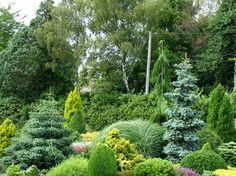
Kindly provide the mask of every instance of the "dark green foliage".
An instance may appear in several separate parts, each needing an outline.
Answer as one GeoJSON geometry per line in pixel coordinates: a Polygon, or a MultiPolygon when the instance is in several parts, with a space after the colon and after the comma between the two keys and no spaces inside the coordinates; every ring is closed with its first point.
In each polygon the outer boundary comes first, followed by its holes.
{"type": "Polygon", "coordinates": [[[220,146],[223,142],[221,138],[214,132],[211,130],[207,128],[205,128],[197,132],[197,134],[200,140],[200,146],[202,146],[206,143],[208,143],[212,146],[213,150],[216,150],[218,146],[220,146]]]}
{"type": "Polygon", "coordinates": [[[114,152],[105,144],[100,144],[102,143],[98,144],[97,145],[92,152],[90,157],[88,165],[89,173],[90,176],[116,176],[117,174],[117,164],[114,152]]]}
{"type": "Polygon", "coordinates": [[[155,85],[155,89],[157,90],[159,96],[163,96],[164,94],[165,93],[169,91],[171,86],[170,72],[169,61],[165,53],[164,42],[165,41],[160,41],[159,46],[159,54],[160,54],[154,65],[154,67],[152,71],[152,79],[151,79],[154,85],[155,85]]]}
{"type": "Polygon", "coordinates": [[[196,104],[196,108],[200,111],[201,111],[201,119],[205,122],[207,122],[208,110],[210,99],[209,97],[205,96],[201,96],[199,100],[196,104]]]}
{"type": "Polygon", "coordinates": [[[204,170],[213,171],[217,169],[225,169],[227,168],[227,164],[223,158],[221,156],[210,150],[199,150],[201,151],[196,151],[192,153],[189,154],[183,158],[180,164],[181,164],[181,166],[190,168],[196,171],[201,174],[202,174],[204,170]]]}
{"type": "Polygon", "coordinates": [[[63,118],[60,114],[60,112],[57,108],[55,100],[42,100],[39,106],[35,108],[35,111],[31,112],[30,119],[26,124],[22,130],[20,137],[13,140],[13,144],[8,148],[5,151],[6,156],[2,159],[5,165],[14,164],[19,164],[23,168],[27,168],[32,165],[36,165],[40,169],[46,169],[51,167],[59,163],[69,154],[70,150],[70,145],[71,141],[69,137],[70,132],[63,128],[63,118]]]}
{"type": "Polygon", "coordinates": [[[218,85],[212,92],[210,96],[210,99],[208,112],[207,123],[208,121],[208,126],[211,130],[216,132],[223,140],[224,142],[228,142],[234,140],[236,135],[235,127],[234,126],[233,109],[232,105],[230,102],[228,95],[225,94],[225,90],[223,86],[222,85],[218,85]]]}
{"type": "Polygon", "coordinates": [[[141,163],[137,164],[134,170],[134,176],[176,176],[178,175],[173,167],[172,163],[168,161],[159,159],[157,158],[153,158],[155,159],[148,159],[145,161],[141,163]]]}
{"type": "Polygon", "coordinates": [[[179,161],[186,155],[190,152],[198,149],[198,145],[199,139],[197,135],[196,136],[196,131],[203,127],[203,121],[199,120],[199,112],[193,109],[192,107],[196,102],[198,98],[194,91],[197,89],[196,83],[197,79],[192,75],[191,70],[192,66],[190,64],[188,59],[186,58],[183,62],[177,65],[176,66],[177,81],[172,82],[175,88],[173,92],[167,93],[164,95],[170,98],[173,102],[173,106],[166,110],[167,115],[169,116],[170,120],[164,123],[163,125],[166,129],[163,139],[168,141],[168,145],[164,149],[164,153],[168,155],[167,158],[175,162],[179,161]]]}
{"type": "Polygon", "coordinates": [[[83,115],[78,109],[73,115],[71,118],[70,124],[70,128],[75,130],[79,132],[77,133],[85,133],[86,131],[85,126],[85,122],[83,116],[83,115]]]}
{"type": "Polygon", "coordinates": [[[236,143],[234,142],[231,142],[227,143],[222,144],[224,145],[219,146],[218,151],[218,152],[225,160],[228,164],[234,167],[236,166],[236,143]]]}
{"type": "Polygon", "coordinates": [[[50,170],[46,175],[49,176],[88,176],[88,161],[86,159],[82,158],[73,157],[73,158],[68,159],[64,161],[60,164],[50,170]]]}
{"type": "Polygon", "coordinates": [[[163,156],[163,155],[162,151],[165,144],[162,139],[163,138],[164,130],[160,125],[152,123],[148,121],[140,120],[135,120],[131,121],[123,121],[117,122],[106,128],[101,132],[97,138],[94,143],[103,142],[104,142],[106,137],[110,131],[114,128],[119,130],[120,132],[121,137],[123,137],[128,140],[132,143],[136,145],[137,150],[142,154],[147,157],[159,157],[163,156]]]}
{"type": "Polygon", "coordinates": [[[12,120],[15,123],[19,123],[19,122],[21,119],[22,113],[23,115],[22,109],[23,105],[20,99],[19,99],[15,97],[0,97],[0,123],[1,123],[8,118],[12,120]]]}
{"type": "Polygon", "coordinates": [[[118,121],[123,120],[133,120],[137,119],[150,120],[159,124],[166,121],[166,117],[163,112],[167,105],[167,101],[163,99],[159,101],[156,93],[153,93],[148,96],[143,95],[139,94],[140,95],[132,94],[122,94],[114,93],[113,95],[107,94],[96,95],[92,97],[91,104],[88,108],[89,108],[88,113],[88,119],[92,128],[96,130],[100,130],[107,126],[108,126],[118,121]]]}

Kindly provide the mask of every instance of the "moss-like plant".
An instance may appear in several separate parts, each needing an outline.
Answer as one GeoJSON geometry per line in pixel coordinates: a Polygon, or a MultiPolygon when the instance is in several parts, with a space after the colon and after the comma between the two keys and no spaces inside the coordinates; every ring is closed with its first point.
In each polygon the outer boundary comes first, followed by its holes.
{"type": "Polygon", "coordinates": [[[106,142],[109,147],[114,151],[118,165],[120,171],[128,171],[132,170],[135,166],[137,164],[143,161],[144,159],[143,155],[139,154],[139,153],[137,150],[135,145],[130,143],[129,140],[127,140],[124,138],[120,136],[119,130],[115,129],[112,129],[108,135],[106,139],[106,142]]]}
{"type": "Polygon", "coordinates": [[[89,176],[116,176],[117,174],[117,164],[114,152],[105,144],[100,144],[102,143],[98,144],[92,152],[90,157],[88,166],[89,172],[89,176]]]}

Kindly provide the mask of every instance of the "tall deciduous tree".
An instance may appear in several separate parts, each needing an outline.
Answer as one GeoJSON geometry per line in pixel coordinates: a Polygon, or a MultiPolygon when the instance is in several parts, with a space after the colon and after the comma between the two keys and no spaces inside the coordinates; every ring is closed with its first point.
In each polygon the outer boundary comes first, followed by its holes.
{"type": "Polygon", "coordinates": [[[171,119],[164,123],[164,127],[167,128],[163,138],[168,141],[168,145],[164,148],[164,152],[171,161],[178,162],[186,155],[190,152],[198,149],[198,143],[199,139],[196,134],[196,131],[200,129],[203,125],[203,122],[197,118],[199,114],[199,112],[193,109],[192,106],[198,98],[194,91],[196,91],[196,83],[197,79],[192,75],[191,70],[192,66],[190,64],[188,58],[181,63],[176,66],[177,81],[172,82],[175,88],[172,92],[164,94],[173,100],[173,106],[165,111],[170,118],[171,119]]]}

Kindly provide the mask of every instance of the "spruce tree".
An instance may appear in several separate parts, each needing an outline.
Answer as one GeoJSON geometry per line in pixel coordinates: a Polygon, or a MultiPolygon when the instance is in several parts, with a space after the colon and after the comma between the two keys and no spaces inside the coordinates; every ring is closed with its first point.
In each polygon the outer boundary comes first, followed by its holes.
{"type": "Polygon", "coordinates": [[[152,82],[155,86],[155,88],[158,93],[158,95],[163,96],[163,94],[169,91],[171,86],[170,74],[169,70],[169,61],[166,55],[164,45],[164,41],[160,41],[159,46],[159,52],[160,54],[154,65],[152,72],[151,80],[152,82]]]}
{"type": "Polygon", "coordinates": [[[20,137],[13,140],[13,144],[4,151],[6,156],[2,158],[4,165],[18,164],[23,168],[27,168],[32,165],[36,165],[40,169],[47,169],[59,163],[63,160],[69,155],[71,150],[70,147],[71,142],[70,133],[67,129],[63,128],[63,118],[60,114],[60,112],[57,108],[57,103],[53,100],[42,100],[40,105],[36,107],[34,111],[30,113],[30,118],[27,122],[23,128],[21,132],[20,137]]]}
{"type": "Polygon", "coordinates": [[[64,118],[66,119],[65,126],[81,133],[85,132],[84,112],[84,108],[82,102],[77,86],[75,86],[74,90],[70,92],[67,98],[65,103],[64,118]]]}
{"type": "Polygon", "coordinates": [[[190,152],[198,149],[199,138],[197,136],[196,131],[203,127],[203,121],[198,119],[199,112],[193,109],[192,107],[196,101],[197,101],[198,97],[195,93],[197,87],[196,84],[197,79],[192,75],[191,70],[192,66],[190,64],[188,59],[186,59],[181,63],[175,66],[176,68],[177,80],[173,82],[174,89],[173,92],[166,93],[165,95],[173,101],[173,106],[169,108],[164,112],[169,116],[169,120],[163,124],[166,129],[163,139],[169,142],[165,148],[164,146],[164,152],[167,156],[168,159],[174,162],[178,162],[186,155],[190,152]]]}

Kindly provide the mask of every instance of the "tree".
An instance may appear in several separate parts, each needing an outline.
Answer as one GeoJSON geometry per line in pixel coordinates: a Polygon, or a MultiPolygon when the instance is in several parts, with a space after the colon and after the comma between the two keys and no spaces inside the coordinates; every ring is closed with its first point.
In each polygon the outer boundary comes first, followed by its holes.
{"type": "Polygon", "coordinates": [[[192,105],[197,101],[198,97],[195,93],[196,89],[196,83],[197,79],[191,74],[191,70],[192,66],[190,64],[188,59],[186,59],[181,63],[176,66],[177,80],[173,82],[174,89],[173,92],[166,93],[165,96],[169,97],[173,102],[173,107],[166,110],[166,113],[169,117],[171,119],[164,123],[163,125],[166,129],[163,139],[168,141],[168,145],[164,149],[164,153],[167,154],[167,158],[175,162],[179,161],[186,155],[190,152],[198,149],[198,143],[199,139],[197,136],[196,131],[202,128],[203,122],[197,118],[199,114],[199,112],[193,109],[192,110],[192,105]]]}
{"type": "Polygon", "coordinates": [[[16,17],[18,16],[18,13],[12,13],[10,12],[11,8],[10,6],[7,8],[0,8],[0,30],[1,28],[0,35],[0,51],[4,50],[7,46],[9,43],[9,42],[17,30],[19,30],[23,25],[19,22],[16,21],[15,18],[16,17]]]}
{"type": "Polygon", "coordinates": [[[13,144],[5,150],[6,156],[2,159],[5,165],[18,164],[23,168],[27,168],[32,165],[36,165],[40,169],[47,169],[52,167],[59,163],[63,160],[69,155],[70,151],[70,146],[71,140],[69,131],[63,127],[63,118],[60,114],[60,112],[57,108],[56,101],[50,98],[49,100],[42,100],[39,106],[37,106],[35,110],[31,112],[30,119],[25,125],[22,130],[20,137],[13,140],[13,144]]]}
{"type": "Polygon", "coordinates": [[[12,120],[8,119],[6,119],[0,126],[0,159],[3,155],[4,157],[4,149],[8,147],[11,143],[11,138],[15,137],[17,134],[17,129],[12,120]]]}
{"type": "Polygon", "coordinates": [[[164,41],[161,41],[159,44],[159,52],[160,54],[156,62],[155,63],[154,67],[152,71],[152,81],[155,86],[156,91],[157,89],[158,95],[163,96],[164,94],[165,93],[169,91],[171,86],[170,84],[171,84],[169,68],[169,60],[168,60],[164,50],[164,41]]]}
{"type": "Polygon", "coordinates": [[[85,132],[84,112],[84,108],[82,102],[77,86],[75,86],[74,90],[70,92],[67,98],[65,103],[64,118],[66,119],[65,126],[70,128],[81,133],[85,132]]]}
{"type": "Polygon", "coordinates": [[[219,110],[222,105],[225,95],[225,91],[224,87],[220,84],[211,92],[210,97],[210,99],[208,111],[207,122],[209,128],[214,131],[217,129],[219,118],[219,110]]]}

